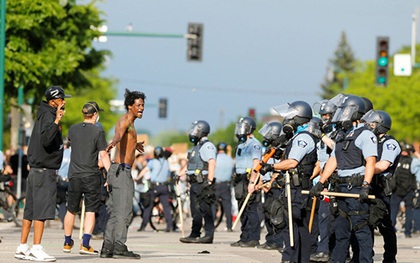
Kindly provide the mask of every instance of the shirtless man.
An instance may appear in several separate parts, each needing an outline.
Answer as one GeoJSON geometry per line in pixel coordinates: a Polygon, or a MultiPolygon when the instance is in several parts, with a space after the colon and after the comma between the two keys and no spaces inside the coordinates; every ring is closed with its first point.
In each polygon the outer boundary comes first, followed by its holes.
{"type": "Polygon", "coordinates": [[[131,168],[135,159],[135,149],[143,153],[143,142],[137,142],[137,134],[135,129],[134,122],[137,118],[142,118],[144,109],[145,94],[137,91],[131,92],[126,88],[124,106],[125,104],[126,112],[117,122],[113,139],[106,149],[107,152],[118,144],[117,151],[114,162],[111,166],[108,172],[108,179],[109,198],[107,202],[107,209],[110,215],[106,225],[104,240],[100,255],[101,258],[112,258],[140,259],[140,255],[128,250],[125,244],[127,240],[127,233],[132,213],[132,199],[134,195],[134,183],[131,176],[131,168]]]}

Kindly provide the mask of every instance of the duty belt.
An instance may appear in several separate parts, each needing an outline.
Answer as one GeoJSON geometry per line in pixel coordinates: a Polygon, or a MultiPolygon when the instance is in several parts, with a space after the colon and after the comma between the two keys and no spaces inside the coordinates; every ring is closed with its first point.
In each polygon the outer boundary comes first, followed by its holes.
{"type": "Polygon", "coordinates": [[[358,174],[354,174],[350,176],[342,177],[338,177],[337,180],[338,184],[348,184],[354,186],[361,186],[364,180],[364,175],[363,175],[359,173],[358,174]]]}

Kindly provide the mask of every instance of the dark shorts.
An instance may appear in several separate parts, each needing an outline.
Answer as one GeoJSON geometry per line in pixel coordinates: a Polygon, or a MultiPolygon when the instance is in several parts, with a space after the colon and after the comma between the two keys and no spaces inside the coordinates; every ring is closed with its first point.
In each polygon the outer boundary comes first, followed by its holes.
{"type": "Polygon", "coordinates": [[[31,168],[28,177],[27,181],[26,198],[26,203],[24,213],[24,219],[31,220],[52,220],[55,218],[56,200],[57,187],[56,170],[52,169],[38,168],[31,168]]]}
{"type": "Polygon", "coordinates": [[[82,196],[84,193],[85,199],[85,212],[98,212],[100,206],[101,200],[101,186],[100,175],[96,174],[79,178],[77,177],[70,178],[69,182],[67,210],[72,213],[77,213],[80,211],[82,196]]]}

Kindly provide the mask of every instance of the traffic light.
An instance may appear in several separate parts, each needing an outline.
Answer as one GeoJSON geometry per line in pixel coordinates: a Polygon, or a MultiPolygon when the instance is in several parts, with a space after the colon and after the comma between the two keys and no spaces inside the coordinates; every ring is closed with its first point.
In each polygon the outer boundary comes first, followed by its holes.
{"type": "Polygon", "coordinates": [[[187,50],[187,60],[190,61],[201,61],[202,59],[203,37],[203,24],[193,23],[189,23],[188,25],[187,50]]]}
{"type": "Polygon", "coordinates": [[[167,99],[165,98],[160,98],[159,101],[159,106],[158,104],[159,112],[159,118],[166,118],[167,116],[167,99]]]}
{"type": "Polygon", "coordinates": [[[377,37],[376,44],[376,62],[375,77],[375,81],[376,85],[383,86],[387,86],[388,82],[389,64],[389,37],[377,37]]]}

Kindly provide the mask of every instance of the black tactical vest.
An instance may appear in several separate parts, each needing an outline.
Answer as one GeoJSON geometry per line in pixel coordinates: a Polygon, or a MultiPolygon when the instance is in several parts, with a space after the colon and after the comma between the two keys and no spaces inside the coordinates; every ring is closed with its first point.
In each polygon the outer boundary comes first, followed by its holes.
{"type": "MultiPolygon", "coordinates": [[[[316,163],[318,159],[317,154],[317,149],[318,148],[314,147],[314,150],[304,156],[304,157],[299,163],[297,167],[297,170],[300,175],[305,175],[310,177],[312,175],[315,164],[316,163]]],[[[287,159],[291,150],[293,143],[293,142],[296,137],[292,138],[294,139],[288,141],[286,145],[285,152],[285,158],[287,159]]],[[[309,135],[314,140],[315,146],[317,141],[316,139],[312,134],[307,131],[303,131],[302,134],[305,133],[309,135]]]]}
{"type": "Polygon", "coordinates": [[[362,153],[362,150],[355,145],[355,141],[360,134],[368,128],[362,127],[352,131],[342,140],[336,142],[335,154],[337,161],[337,169],[341,170],[345,170],[357,168],[365,165],[365,160],[362,153]]]}
{"type": "Polygon", "coordinates": [[[206,170],[204,171],[208,171],[208,162],[203,161],[199,153],[200,149],[208,140],[202,140],[204,141],[200,141],[197,145],[194,146],[189,154],[187,168],[188,171],[192,171],[194,172],[198,170],[201,171],[206,170]]]}
{"type": "Polygon", "coordinates": [[[416,179],[415,175],[411,173],[411,169],[412,157],[410,156],[403,156],[404,155],[401,156],[394,174],[396,182],[396,194],[400,196],[404,196],[411,191],[416,189],[416,179]]]}

